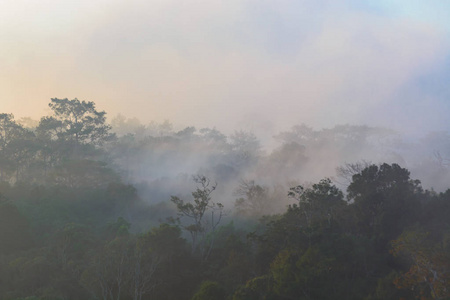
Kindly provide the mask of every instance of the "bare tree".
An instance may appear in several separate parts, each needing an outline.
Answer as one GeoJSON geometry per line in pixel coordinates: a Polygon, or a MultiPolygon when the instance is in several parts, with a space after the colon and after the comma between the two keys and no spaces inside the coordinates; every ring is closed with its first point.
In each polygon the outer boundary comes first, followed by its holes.
{"type": "Polygon", "coordinates": [[[196,175],[193,179],[198,185],[196,189],[192,194],[194,199],[193,202],[187,202],[175,196],[171,196],[171,200],[177,207],[179,217],[185,217],[189,218],[191,222],[181,226],[190,233],[192,241],[192,253],[199,251],[203,259],[206,260],[214,244],[214,237],[212,234],[219,224],[224,214],[224,206],[220,203],[212,201],[211,195],[217,186],[217,183],[212,184],[209,178],[203,175],[196,175]],[[209,239],[206,238],[210,235],[209,239]]]}
{"type": "Polygon", "coordinates": [[[336,168],[337,177],[342,179],[344,181],[333,180],[337,183],[343,185],[349,185],[352,181],[352,179],[353,175],[361,173],[361,171],[373,164],[369,161],[364,160],[354,163],[346,163],[343,165],[336,168]]]}
{"type": "Polygon", "coordinates": [[[236,199],[235,206],[237,213],[249,216],[254,216],[259,217],[270,210],[271,206],[271,198],[269,194],[269,187],[263,186],[256,184],[254,180],[246,180],[242,179],[238,187],[234,193],[234,195],[240,198],[236,199]]]}

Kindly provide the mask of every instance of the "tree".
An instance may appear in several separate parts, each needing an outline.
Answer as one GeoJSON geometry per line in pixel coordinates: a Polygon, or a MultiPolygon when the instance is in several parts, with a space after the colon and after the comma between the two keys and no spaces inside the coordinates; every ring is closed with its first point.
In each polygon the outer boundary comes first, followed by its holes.
{"type": "Polygon", "coordinates": [[[128,235],[116,237],[114,240],[106,243],[102,249],[93,257],[91,262],[88,267],[83,272],[81,279],[82,285],[98,298],[105,300],[120,300],[127,292],[127,290],[130,286],[130,268],[133,264],[133,241],[128,235]]]}
{"type": "Polygon", "coordinates": [[[14,116],[11,114],[6,114],[0,114],[0,180],[7,181],[13,180],[15,174],[15,181],[19,181],[21,173],[25,173],[25,169],[32,163],[38,151],[37,146],[34,140],[34,134],[30,131],[24,128],[14,120],[14,116]]]}
{"type": "Polygon", "coordinates": [[[52,109],[54,116],[42,118],[38,130],[46,130],[54,139],[55,135],[59,139],[75,143],[75,145],[89,143],[96,145],[100,145],[107,141],[112,139],[114,135],[110,133],[111,126],[106,124],[106,112],[102,111],[100,112],[96,110],[94,102],[80,101],[76,98],[72,100],[64,99],[52,98],[48,106],[52,109]]]}
{"type": "Polygon", "coordinates": [[[106,163],[102,162],[82,159],[84,160],[80,160],[66,161],[53,169],[49,174],[48,179],[49,183],[74,188],[86,187],[97,188],[105,187],[112,183],[116,183],[120,182],[120,177],[115,172],[115,171],[108,167],[106,163]]]}
{"type": "Polygon", "coordinates": [[[348,189],[348,198],[354,205],[356,219],[359,230],[369,238],[373,238],[378,241],[378,245],[383,247],[387,245],[386,243],[399,235],[406,226],[412,224],[416,219],[418,212],[419,205],[418,196],[422,191],[419,180],[410,180],[409,171],[396,164],[383,164],[379,166],[373,165],[366,168],[359,173],[353,176],[353,180],[348,189]]]}
{"type": "Polygon", "coordinates": [[[284,132],[282,132],[275,136],[275,139],[282,141],[285,143],[290,143],[294,142],[299,144],[302,145],[308,144],[311,140],[316,140],[319,134],[318,132],[313,130],[314,129],[304,124],[300,124],[302,125],[296,125],[292,127],[290,131],[284,132]]]}
{"type": "Polygon", "coordinates": [[[230,143],[232,159],[232,164],[238,167],[248,167],[255,163],[258,159],[261,154],[261,145],[258,139],[253,133],[244,131],[235,131],[230,137],[230,143]]]}
{"type": "Polygon", "coordinates": [[[161,262],[163,256],[155,250],[157,246],[153,243],[154,239],[153,240],[154,235],[150,234],[146,234],[138,238],[134,247],[134,251],[132,259],[130,276],[131,282],[130,287],[133,300],[141,300],[143,296],[153,290],[157,286],[157,281],[154,276],[158,266],[161,262]]]}
{"type": "Polygon", "coordinates": [[[298,203],[290,206],[288,212],[298,214],[299,218],[298,222],[301,224],[302,229],[308,236],[309,243],[311,243],[311,237],[315,230],[321,229],[321,227],[330,227],[335,224],[346,204],[343,198],[343,194],[336,186],[332,184],[331,180],[326,178],[315,184],[310,188],[305,189],[301,186],[294,187],[290,189],[288,196],[298,201],[298,203]]]}
{"type": "Polygon", "coordinates": [[[241,180],[240,184],[238,188],[235,192],[235,196],[241,196],[236,200],[235,205],[238,214],[255,217],[261,217],[264,213],[268,213],[274,211],[271,204],[272,200],[269,196],[269,192],[267,187],[258,185],[252,180],[241,180]]]}
{"type": "Polygon", "coordinates": [[[226,292],[219,284],[219,283],[211,281],[204,281],[197,292],[192,298],[192,300],[225,300],[226,298],[226,292]]]}
{"type": "Polygon", "coordinates": [[[16,123],[14,120],[14,116],[11,114],[2,113],[1,115],[0,113],[0,150],[3,150],[10,142],[16,138],[21,135],[24,130],[24,129],[21,125],[16,123]]]}
{"type": "Polygon", "coordinates": [[[5,151],[12,164],[14,165],[15,177],[15,182],[24,181],[33,181],[33,179],[37,179],[38,174],[33,174],[33,171],[39,171],[39,154],[41,149],[40,145],[36,141],[34,133],[27,130],[24,130],[21,135],[21,136],[14,140],[9,143],[5,151]]]}
{"type": "Polygon", "coordinates": [[[212,248],[214,240],[213,236],[206,247],[206,238],[208,234],[214,231],[220,222],[224,214],[223,210],[224,206],[220,203],[213,202],[211,196],[212,192],[216,189],[217,184],[211,184],[210,179],[202,175],[198,175],[194,177],[194,181],[199,185],[196,190],[192,194],[194,201],[192,202],[187,202],[175,196],[171,196],[171,201],[177,206],[179,217],[188,217],[192,222],[189,224],[183,225],[183,228],[190,233],[192,241],[192,251],[193,253],[199,250],[202,257],[206,260],[212,248]],[[209,211],[210,215],[206,216],[209,211]],[[198,246],[202,244],[202,248],[198,246]]]}
{"type": "Polygon", "coordinates": [[[394,281],[394,283],[398,289],[409,289],[414,290],[418,299],[449,299],[450,295],[450,291],[448,288],[450,285],[450,259],[449,248],[445,249],[441,242],[435,245],[429,240],[429,236],[426,232],[420,231],[406,231],[397,239],[392,242],[392,248],[391,253],[395,256],[400,256],[407,257],[411,263],[409,270],[397,277],[394,281]]]}
{"type": "Polygon", "coordinates": [[[285,142],[279,147],[273,150],[271,154],[267,156],[261,165],[259,172],[263,175],[269,176],[272,174],[277,174],[276,178],[271,178],[271,180],[283,180],[288,181],[294,178],[301,179],[302,175],[308,162],[308,159],[305,153],[306,152],[306,148],[296,142],[285,142]],[[271,172],[267,172],[267,170],[271,170],[271,172]]]}
{"type": "Polygon", "coordinates": [[[120,114],[116,116],[111,120],[112,130],[119,136],[123,136],[128,134],[132,134],[133,135],[141,138],[144,137],[147,132],[147,128],[144,124],[143,126],[140,121],[136,118],[128,119],[123,116],[123,115],[120,114]]]}
{"type": "Polygon", "coordinates": [[[181,228],[163,222],[159,227],[152,228],[151,231],[145,234],[146,238],[152,246],[152,250],[151,254],[159,258],[159,263],[153,276],[154,289],[151,293],[155,299],[168,300],[176,300],[189,299],[194,292],[194,289],[198,284],[200,276],[197,271],[199,267],[198,262],[191,254],[185,239],[181,237],[181,228]]]}
{"type": "Polygon", "coordinates": [[[245,285],[238,288],[233,295],[232,300],[258,300],[271,299],[275,299],[270,291],[272,283],[272,277],[265,275],[267,276],[262,276],[254,278],[248,281],[245,285]]]}
{"type": "Polygon", "coordinates": [[[297,250],[285,249],[280,252],[271,264],[271,271],[274,283],[273,288],[275,293],[285,299],[333,299],[338,298],[335,291],[331,294],[331,271],[334,266],[334,257],[329,257],[325,251],[316,246],[308,248],[303,254],[297,250]]]}
{"type": "Polygon", "coordinates": [[[340,183],[348,186],[352,181],[352,176],[360,173],[365,169],[371,165],[373,164],[367,161],[363,160],[362,161],[354,163],[346,163],[336,168],[336,173],[338,177],[343,179],[344,181],[345,182],[340,183]]]}

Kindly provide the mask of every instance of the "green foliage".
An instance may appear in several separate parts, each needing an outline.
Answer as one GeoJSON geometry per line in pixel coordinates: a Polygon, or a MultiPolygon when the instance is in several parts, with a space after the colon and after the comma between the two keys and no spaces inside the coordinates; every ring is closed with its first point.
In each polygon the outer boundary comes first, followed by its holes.
{"type": "Polygon", "coordinates": [[[272,284],[271,276],[260,276],[262,277],[257,277],[250,280],[243,286],[239,287],[233,295],[233,300],[265,300],[274,299],[269,290],[272,284]]]}
{"type": "Polygon", "coordinates": [[[131,224],[123,218],[121,217],[120,217],[114,222],[109,223],[107,227],[107,231],[109,235],[110,238],[125,236],[129,235],[129,231],[131,224]]]}
{"type": "Polygon", "coordinates": [[[221,287],[219,283],[210,281],[204,281],[200,286],[199,290],[196,293],[192,298],[191,300],[225,300],[226,298],[226,291],[221,287]]]}
{"type": "Polygon", "coordinates": [[[313,230],[313,227],[328,226],[326,227],[337,226],[336,222],[340,217],[346,205],[343,199],[343,194],[337,187],[333,185],[330,179],[323,179],[319,183],[311,185],[313,186],[305,190],[300,186],[291,188],[288,196],[297,200],[299,204],[295,204],[289,209],[296,210],[302,216],[309,231],[313,230]]]}
{"type": "Polygon", "coordinates": [[[400,234],[403,228],[411,224],[417,216],[420,206],[417,196],[421,191],[420,182],[411,180],[409,176],[409,171],[396,164],[391,165],[385,164],[378,166],[372,165],[363,170],[361,173],[353,176],[353,181],[348,188],[348,196],[350,201],[354,201],[354,207],[358,225],[360,232],[377,240],[380,247],[385,247],[388,241],[394,238],[400,234]]]}
{"type": "Polygon", "coordinates": [[[450,283],[450,254],[449,249],[444,248],[442,243],[434,244],[429,235],[421,230],[403,232],[398,239],[392,241],[392,249],[391,251],[394,256],[402,256],[410,259],[410,268],[395,278],[394,282],[396,286],[401,289],[409,289],[414,290],[415,298],[426,299],[446,299],[450,298],[450,291],[447,290],[450,283]]]}
{"type": "MultiPolygon", "coordinates": [[[[93,102],[55,98],[51,100],[52,116],[42,118],[34,132],[15,122],[12,114],[0,114],[0,299],[10,300],[143,299],[177,300],[224,299],[276,300],[281,299],[448,299],[450,237],[448,225],[450,190],[441,194],[421,190],[420,182],[411,180],[409,171],[395,164],[389,165],[348,164],[341,171],[349,181],[348,202],[330,179],[324,179],[306,188],[301,187],[298,168],[323,166],[323,162],[310,160],[311,151],[332,147],[345,154],[354,145],[370,146],[370,140],[390,133],[365,127],[339,126],[329,130],[315,131],[303,125],[279,136],[285,143],[265,157],[256,137],[251,133],[237,132],[228,138],[217,130],[188,127],[175,134],[169,124],[144,126],[135,120],[128,122],[118,119],[116,124],[133,129],[132,134],[122,136],[115,144],[107,144],[113,138],[103,112],[97,111],[93,102]],[[149,184],[145,196],[132,185],[121,181],[121,176],[131,181],[134,167],[145,177],[161,177],[163,170],[175,168],[177,173],[185,164],[188,153],[213,166],[204,171],[226,181],[240,175],[255,174],[270,183],[268,168],[278,176],[288,175],[285,179],[299,179],[288,192],[288,198],[296,202],[277,215],[274,204],[285,203],[285,190],[280,194],[281,186],[273,189],[250,181],[243,181],[237,194],[236,208],[240,217],[247,220],[236,227],[233,223],[220,227],[225,208],[211,197],[216,188],[205,175],[195,177],[197,187],[188,201],[179,196],[150,207],[145,198],[168,199],[167,189],[173,194],[184,194],[188,176],[181,176],[175,181],[160,179],[149,184]],[[148,225],[172,212],[175,205],[179,218],[150,229],[148,225]],[[190,243],[183,238],[182,230],[191,236],[190,243]],[[144,162],[153,166],[147,172],[144,162]],[[117,165],[123,166],[123,172],[118,171],[117,165]]],[[[440,159],[442,174],[446,174],[444,159],[440,159]]],[[[326,155],[319,152],[318,156],[325,161],[326,155]]]]}

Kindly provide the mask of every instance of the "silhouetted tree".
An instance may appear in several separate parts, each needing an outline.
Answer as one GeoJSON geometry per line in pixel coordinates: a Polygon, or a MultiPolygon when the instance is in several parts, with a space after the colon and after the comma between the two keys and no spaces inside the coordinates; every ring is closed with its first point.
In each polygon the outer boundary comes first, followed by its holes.
{"type": "Polygon", "coordinates": [[[224,214],[224,206],[220,203],[213,202],[211,196],[217,185],[211,183],[209,178],[199,175],[194,177],[194,181],[200,185],[196,189],[192,194],[193,198],[193,202],[187,202],[175,196],[171,196],[171,200],[176,206],[180,217],[186,217],[190,219],[192,223],[191,224],[183,225],[183,228],[190,233],[192,241],[192,252],[194,253],[199,250],[202,257],[206,260],[210,252],[214,242],[214,239],[207,241],[206,238],[208,234],[214,231],[220,222],[224,214]]]}
{"type": "Polygon", "coordinates": [[[102,111],[100,112],[96,110],[94,102],[80,101],[76,98],[72,100],[64,99],[52,98],[49,106],[53,112],[53,116],[42,118],[38,130],[42,131],[45,130],[51,137],[73,142],[76,144],[91,143],[95,145],[100,145],[107,141],[112,139],[114,135],[110,133],[111,126],[106,124],[106,112],[102,111]]]}

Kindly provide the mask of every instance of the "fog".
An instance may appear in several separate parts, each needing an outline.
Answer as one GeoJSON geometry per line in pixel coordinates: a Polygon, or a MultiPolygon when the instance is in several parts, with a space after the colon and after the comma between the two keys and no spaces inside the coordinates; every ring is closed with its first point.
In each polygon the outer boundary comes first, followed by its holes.
{"type": "Polygon", "coordinates": [[[247,295],[275,295],[274,299],[306,297],[313,299],[348,299],[360,299],[390,293],[393,300],[404,294],[410,299],[420,294],[448,296],[446,275],[449,266],[447,238],[450,188],[450,137],[447,131],[431,132],[414,138],[389,128],[344,124],[322,129],[299,124],[278,132],[264,142],[254,132],[239,129],[227,135],[215,128],[176,127],[168,121],[146,123],[121,115],[108,119],[105,111],[98,110],[94,102],[53,98],[49,104],[52,114],[41,118],[39,122],[26,118],[15,121],[13,114],[0,113],[0,239],[0,294],[3,299],[140,299],[211,299],[208,295],[215,293],[214,299],[249,299],[247,295]],[[427,276],[412,281],[401,277],[417,270],[418,263],[427,276]],[[279,290],[272,280],[289,287],[279,290]],[[333,293],[323,292],[323,286],[338,291],[333,293]],[[317,277],[320,286],[308,284],[317,277]],[[436,293],[429,288],[429,282],[438,288],[436,293]],[[261,281],[256,288],[250,284],[261,281]],[[446,281],[434,281],[435,276],[446,281]]]}
{"type": "Polygon", "coordinates": [[[257,0],[92,0],[88,1],[28,0],[0,0],[0,300],[154,299],[169,300],[234,299],[450,299],[450,229],[450,121],[450,2],[443,0],[412,1],[394,0],[257,0]]]}
{"type": "Polygon", "coordinates": [[[198,129],[189,126],[178,131],[170,122],[143,124],[138,119],[131,119],[120,115],[111,119],[112,128],[118,135],[118,140],[111,145],[110,154],[124,180],[136,186],[142,198],[149,203],[157,203],[167,201],[172,194],[189,198],[189,191],[196,188],[191,176],[198,174],[205,175],[218,185],[214,198],[233,211],[239,196],[240,185],[250,183],[263,187],[270,196],[278,200],[269,201],[261,214],[282,211],[292,202],[286,195],[289,188],[299,185],[306,187],[324,178],[329,178],[344,192],[352,180],[352,176],[371,164],[395,163],[411,171],[411,178],[421,180],[423,188],[443,192],[447,189],[450,178],[450,137],[447,132],[432,132],[413,138],[389,128],[345,124],[327,128],[314,128],[304,124],[299,124],[273,135],[263,143],[256,133],[249,131],[236,131],[229,136],[212,127],[198,129]]]}
{"type": "Polygon", "coordinates": [[[309,184],[328,176],[345,191],[349,178],[340,178],[335,169],[374,163],[398,163],[412,172],[412,176],[421,179],[425,188],[445,191],[448,179],[450,91],[448,87],[450,43],[449,5],[442,1],[419,3],[380,1],[341,1],[338,5],[332,1],[209,1],[205,3],[194,1],[114,1],[64,2],[48,0],[38,5],[31,0],[7,1],[0,3],[2,44],[0,48],[1,110],[12,114],[24,125],[35,129],[41,117],[52,113],[47,104],[54,97],[94,101],[98,108],[107,112],[107,119],[119,139],[108,147],[108,163],[125,181],[138,186],[142,197],[153,203],[167,200],[174,190],[185,193],[192,184],[190,177],[203,172],[219,182],[220,197],[233,204],[235,190],[241,181],[249,180],[272,189],[282,186],[285,191],[292,184],[309,184]]]}
{"type": "Polygon", "coordinates": [[[449,130],[447,119],[450,108],[448,102],[449,24],[448,5],[444,0],[413,4],[405,1],[368,1],[364,2],[342,1],[338,4],[331,1],[211,1],[207,3],[194,1],[114,1],[64,2],[49,0],[39,4],[29,0],[7,1],[0,3],[1,18],[0,77],[3,85],[0,91],[2,111],[36,119],[49,113],[45,108],[50,98],[54,97],[94,101],[112,117],[120,113],[128,117],[136,117],[143,122],[171,120],[176,126],[215,127],[229,135],[236,130],[248,130],[269,136],[303,122],[315,128],[329,128],[341,124],[365,125],[391,128],[409,134],[423,135],[431,131],[449,130]]]}

